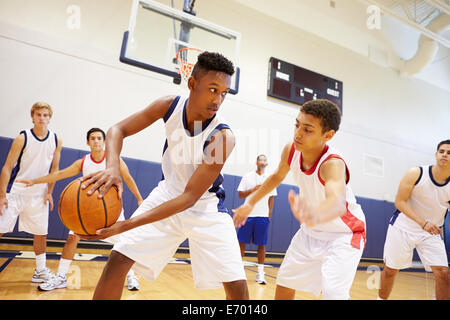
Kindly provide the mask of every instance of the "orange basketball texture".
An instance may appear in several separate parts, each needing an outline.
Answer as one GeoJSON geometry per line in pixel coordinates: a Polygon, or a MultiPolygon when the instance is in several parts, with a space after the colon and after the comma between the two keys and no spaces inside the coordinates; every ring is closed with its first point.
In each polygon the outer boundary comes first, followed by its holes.
{"type": "Polygon", "coordinates": [[[110,226],[117,221],[122,209],[122,203],[118,196],[118,192],[116,187],[110,188],[103,198],[98,199],[98,190],[88,197],[87,192],[89,188],[84,189],[80,188],[82,183],[81,179],[76,179],[69,183],[60,195],[58,207],[59,216],[64,225],[75,233],[82,235],[95,235],[96,230],[110,226]]]}

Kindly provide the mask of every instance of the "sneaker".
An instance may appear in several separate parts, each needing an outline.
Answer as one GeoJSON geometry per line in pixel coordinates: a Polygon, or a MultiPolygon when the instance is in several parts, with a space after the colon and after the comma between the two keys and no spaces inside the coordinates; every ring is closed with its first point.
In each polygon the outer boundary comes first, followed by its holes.
{"type": "Polygon", "coordinates": [[[56,274],[58,275],[53,275],[49,280],[42,284],[38,286],[38,290],[43,291],[48,291],[56,289],[65,288],[67,287],[66,279],[65,275],[56,274]]]}
{"type": "Polygon", "coordinates": [[[132,291],[136,291],[140,289],[140,287],[136,276],[134,275],[127,275],[127,286],[128,290],[132,291]]]}
{"type": "Polygon", "coordinates": [[[258,273],[256,278],[256,282],[258,282],[260,284],[265,285],[266,283],[266,281],[264,277],[264,273],[258,273]]]}
{"type": "Polygon", "coordinates": [[[38,273],[36,269],[32,278],[31,282],[38,283],[46,282],[47,281],[53,276],[54,276],[51,271],[47,268],[45,268],[39,272],[38,273]]]}

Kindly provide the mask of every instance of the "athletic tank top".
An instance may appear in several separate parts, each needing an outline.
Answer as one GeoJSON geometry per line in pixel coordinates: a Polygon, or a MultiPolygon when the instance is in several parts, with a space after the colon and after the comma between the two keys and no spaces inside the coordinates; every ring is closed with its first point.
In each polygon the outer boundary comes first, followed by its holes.
{"type": "Polygon", "coordinates": [[[310,228],[305,225],[300,226],[305,232],[313,237],[325,240],[331,240],[348,233],[350,237],[351,245],[356,248],[360,248],[361,239],[365,239],[365,216],[353,193],[349,184],[350,174],[347,165],[337,150],[327,145],[326,144],[321,156],[309,170],[305,171],[301,170],[301,152],[297,151],[293,142],[288,161],[294,178],[300,190],[300,195],[313,207],[317,206],[326,199],[325,192],[324,182],[319,173],[322,164],[331,158],[337,158],[344,161],[347,174],[346,189],[346,213],[342,216],[325,223],[319,224],[310,228]]]}
{"type": "MultiPolygon", "coordinates": [[[[442,184],[438,184],[434,179],[432,175],[432,166],[424,166],[420,168],[420,175],[415,185],[407,202],[410,207],[421,217],[426,220],[431,222],[440,227],[444,224],[445,215],[450,206],[449,207],[450,195],[450,177],[442,184]]],[[[422,227],[413,220],[398,210],[396,210],[389,223],[405,231],[409,232],[429,234],[429,233],[422,229],[422,227]]]]}
{"type": "MultiPolygon", "coordinates": [[[[174,100],[169,109],[164,117],[166,136],[165,144],[163,149],[162,166],[163,177],[159,184],[160,189],[166,192],[171,199],[182,194],[189,180],[195,171],[202,162],[204,157],[204,152],[213,135],[224,128],[230,129],[217,114],[203,124],[199,121],[197,125],[193,137],[187,129],[186,110],[188,99],[178,96],[174,100]]],[[[223,177],[220,173],[217,178],[207,191],[203,194],[197,202],[191,209],[193,210],[211,212],[228,212],[224,204],[225,196],[225,191],[222,186],[223,177]]]]}
{"type": "Polygon", "coordinates": [[[57,146],[57,135],[49,129],[45,138],[40,139],[34,134],[33,129],[21,131],[25,137],[24,144],[16,164],[12,171],[9,183],[6,191],[12,194],[31,195],[45,195],[48,189],[48,184],[36,184],[30,187],[28,187],[21,183],[14,183],[17,179],[28,180],[35,179],[49,174],[55,150],[57,146]]]}
{"type": "Polygon", "coordinates": [[[103,170],[106,168],[106,163],[105,159],[106,153],[104,153],[104,155],[102,159],[98,162],[93,159],[92,154],[88,154],[84,155],[81,165],[82,173],[83,176],[86,176],[92,173],[103,170]]]}

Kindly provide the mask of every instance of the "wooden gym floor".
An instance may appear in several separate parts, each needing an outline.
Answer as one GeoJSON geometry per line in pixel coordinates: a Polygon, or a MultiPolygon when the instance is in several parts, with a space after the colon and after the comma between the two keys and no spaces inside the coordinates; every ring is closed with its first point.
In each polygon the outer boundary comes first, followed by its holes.
{"type": "MultiPolygon", "coordinates": [[[[44,292],[37,290],[38,284],[30,283],[35,267],[35,261],[32,246],[26,245],[0,244],[0,300],[90,300],[107,259],[110,249],[85,249],[79,248],[69,271],[68,277],[67,288],[44,292]]],[[[124,286],[122,299],[128,300],[225,300],[224,289],[208,290],[198,290],[194,288],[190,263],[188,254],[176,254],[154,283],[139,276],[140,291],[130,291],[124,286]]],[[[411,269],[399,272],[390,299],[395,300],[435,300],[435,283],[434,276],[430,273],[426,273],[420,265],[411,269]]],[[[250,300],[273,300],[276,284],[276,277],[282,258],[266,258],[266,285],[259,285],[255,280],[257,270],[255,257],[244,257],[250,300]]],[[[351,299],[356,300],[373,300],[377,298],[377,285],[382,264],[378,262],[361,262],[351,290],[351,299]]],[[[56,272],[62,247],[48,247],[47,248],[47,267],[56,272]]],[[[305,292],[296,292],[296,299],[303,300],[315,300],[321,298],[305,292]]]]}

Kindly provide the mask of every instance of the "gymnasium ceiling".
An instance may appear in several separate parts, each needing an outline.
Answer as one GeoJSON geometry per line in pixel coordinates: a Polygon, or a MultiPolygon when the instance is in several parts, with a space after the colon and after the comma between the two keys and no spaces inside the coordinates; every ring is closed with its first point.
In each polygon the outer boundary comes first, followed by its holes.
{"type": "Polygon", "coordinates": [[[305,30],[329,41],[368,57],[370,61],[384,67],[394,69],[401,75],[407,77],[416,77],[450,92],[450,0],[282,0],[272,1],[250,0],[233,0],[243,5],[296,27],[305,30]],[[372,5],[379,9],[381,20],[378,28],[368,27],[368,20],[374,13],[366,11],[372,5]],[[432,52],[424,52],[424,46],[419,44],[419,40],[435,46],[432,52]],[[436,19],[441,14],[439,29],[435,26],[437,21],[431,22],[436,19]],[[410,64],[414,63],[416,67],[413,73],[410,64]],[[434,33],[431,29],[440,31],[434,33]],[[424,39],[420,40],[422,34],[424,39]]]}

